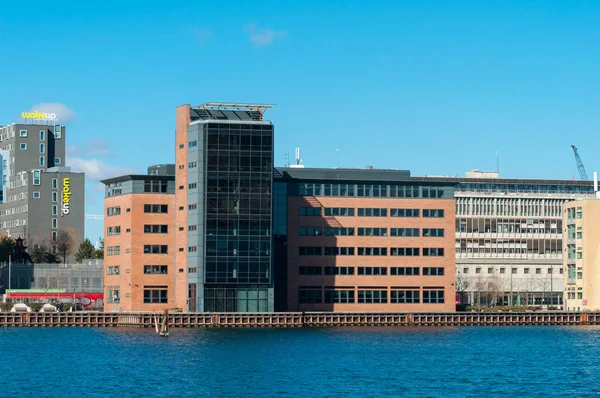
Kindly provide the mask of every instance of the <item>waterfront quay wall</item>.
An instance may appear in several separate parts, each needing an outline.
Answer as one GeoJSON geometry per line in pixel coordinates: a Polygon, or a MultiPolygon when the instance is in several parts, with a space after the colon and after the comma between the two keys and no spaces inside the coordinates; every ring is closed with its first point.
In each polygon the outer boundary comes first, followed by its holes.
{"type": "MultiPolygon", "coordinates": [[[[476,313],[457,312],[447,313],[312,313],[171,313],[167,315],[169,326],[176,328],[278,327],[283,328],[365,326],[514,326],[537,325],[600,325],[600,312],[574,312],[476,313]]],[[[69,312],[65,313],[0,313],[0,327],[131,327],[148,328],[155,327],[155,317],[158,322],[162,321],[163,314],[147,313],[84,312],[69,312]]]]}

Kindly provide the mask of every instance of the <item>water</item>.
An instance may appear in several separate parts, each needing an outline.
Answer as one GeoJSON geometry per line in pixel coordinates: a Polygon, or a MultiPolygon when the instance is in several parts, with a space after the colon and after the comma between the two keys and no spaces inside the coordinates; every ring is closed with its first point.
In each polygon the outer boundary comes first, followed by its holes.
{"type": "Polygon", "coordinates": [[[3,382],[0,388],[0,397],[84,396],[88,397],[161,396],[290,396],[368,396],[522,396],[595,395],[600,393],[600,327],[466,327],[460,328],[246,329],[172,329],[170,338],[160,338],[152,330],[75,328],[42,329],[28,328],[0,328],[0,347],[3,359],[3,382]]]}

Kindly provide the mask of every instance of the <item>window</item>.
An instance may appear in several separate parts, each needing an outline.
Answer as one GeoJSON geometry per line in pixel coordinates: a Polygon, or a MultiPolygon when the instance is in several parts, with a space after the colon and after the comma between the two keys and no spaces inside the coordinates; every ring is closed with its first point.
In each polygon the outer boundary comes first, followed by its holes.
{"type": "Polygon", "coordinates": [[[423,217],[426,218],[443,218],[444,216],[444,210],[442,209],[424,209],[423,212],[423,217]]]}
{"type": "Polygon", "coordinates": [[[168,205],[156,204],[145,204],[144,207],[144,213],[168,213],[168,205]]]}
{"type": "Polygon", "coordinates": [[[417,290],[391,290],[390,295],[390,302],[396,304],[417,304],[420,302],[419,291],[417,290]]]}
{"type": "Polygon", "coordinates": [[[418,228],[391,228],[390,233],[391,236],[396,237],[418,237],[420,233],[420,229],[418,228]]]}
{"type": "Polygon", "coordinates": [[[355,212],[355,208],[325,208],[325,216],[354,216],[355,212]]]}
{"type": "Polygon", "coordinates": [[[54,128],[54,138],[57,139],[61,139],[62,137],[61,125],[55,125],[54,128]]]}
{"type": "Polygon", "coordinates": [[[358,295],[358,303],[365,304],[376,304],[387,303],[387,290],[360,290],[359,288],[358,295]]]}
{"type": "Polygon", "coordinates": [[[27,130],[20,130],[20,137],[27,137],[27,130]]]}
{"type": "Polygon", "coordinates": [[[116,216],[121,214],[121,210],[120,206],[115,206],[117,207],[113,207],[107,208],[107,216],[116,216]]]}
{"type": "Polygon", "coordinates": [[[318,304],[322,303],[322,293],[320,288],[304,288],[300,287],[299,290],[299,294],[298,299],[300,304],[318,304]]]}
{"type": "Polygon", "coordinates": [[[20,143],[20,149],[22,150],[26,150],[27,148],[27,143],[20,143]]]}
{"type": "Polygon", "coordinates": [[[197,167],[197,162],[191,162],[188,164],[188,168],[193,168],[197,167]]]}
{"type": "Polygon", "coordinates": [[[517,274],[517,268],[512,268],[511,270],[512,274],[517,274]]]}
{"type": "Polygon", "coordinates": [[[358,275],[382,276],[388,275],[387,274],[387,267],[358,267],[358,275]]]}
{"type": "Polygon", "coordinates": [[[361,256],[387,256],[387,248],[383,247],[359,247],[358,250],[358,255],[361,256]]]}
{"type": "Polygon", "coordinates": [[[387,209],[383,208],[359,208],[358,211],[358,216],[361,217],[387,217],[387,209]]]}
{"type": "Polygon", "coordinates": [[[444,268],[442,267],[424,267],[423,270],[423,275],[426,276],[443,276],[444,274],[444,268]]]}
{"type": "Polygon", "coordinates": [[[41,143],[39,145],[39,150],[40,154],[44,154],[45,152],[45,144],[41,143]]]}
{"type": "Polygon", "coordinates": [[[423,303],[426,304],[432,304],[436,303],[440,304],[444,303],[444,291],[442,290],[424,290],[423,293],[423,303]]]}
{"type": "Polygon", "coordinates": [[[500,269],[500,274],[505,274],[505,269],[506,268],[502,267],[500,269]]]}
{"type": "Polygon", "coordinates": [[[392,267],[391,270],[391,275],[396,276],[418,276],[420,273],[420,268],[418,267],[392,267]]]}
{"type": "Polygon", "coordinates": [[[536,268],[536,274],[541,274],[541,268],[536,268]]]}
{"type": "Polygon", "coordinates": [[[577,257],[575,258],[579,259],[582,259],[582,252],[577,252],[577,257]]]}
{"type": "Polygon", "coordinates": [[[354,271],[355,269],[354,267],[344,266],[327,266],[325,267],[324,268],[324,274],[327,275],[354,275],[354,271]]]}
{"type": "Polygon", "coordinates": [[[354,232],[355,232],[354,228],[334,227],[325,227],[325,235],[328,236],[354,236],[354,232]]]}
{"type": "Polygon", "coordinates": [[[184,148],[184,144],[180,144],[179,147],[179,149],[183,149],[184,148]]]}
{"type": "MultiPolygon", "coordinates": [[[[197,225],[189,225],[188,228],[189,231],[196,231],[197,229],[197,225]]],[[[182,229],[181,229],[179,230],[184,230],[182,229]]]]}
{"type": "Polygon", "coordinates": [[[144,286],[144,303],[149,304],[164,304],[168,303],[168,296],[167,292],[168,292],[167,286],[144,286]]]}
{"type": "Polygon", "coordinates": [[[197,273],[197,268],[188,268],[188,273],[197,273]]]}
{"type": "Polygon", "coordinates": [[[52,192],[52,202],[56,203],[57,201],[57,192],[52,192]]]}
{"type": "Polygon", "coordinates": [[[489,267],[487,270],[488,275],[489,274],[493,274],[493,270],[494,272],[493,268],[489,267]]]}
{"type": "Polygon", "coordinates": [[[58,179],[54,178],[52,180],[52,189],[57,189],[57,180],[58,179]]]}
{"type": "Polygon", "coordinates": [[[476,267],[475,269],[475,273],[477,274],[481,274],[481,267],[476,267]]]}
{"type": "Polygon", "coordinates": [[[300,207],[299,210],[299,215],[302,216],[321,216],[322,212],[321,207],[300,207]]]}
{"type": "Polygon", "coordinates": [[[322,267],[318,266],[300,266],[299,269],[299,275],[321,275],[322,273],[322,267]]]}
{"type": "Polygon", "coordinates": [[[52,215],[57,215],[57,205],[52,205],[52,215]]]}
{"type": "Polygon", "coordinates": [[[582,239],[582,232],[577,232],[576,236],[578,240],[579,239],[582,239]]]}
{"type": "Polygon", "coordinates": [[[322,255],[322,247],[304,246],[300,246],[299,249],[299,255],[322,255]]]}
{"type": "Polygon", "coordinates": [[[577,279],[582,279],[582,272],[577,272],[577,279]]]}
{"type": "Polygon", "coordinates": [[[382,236],[384,237],[388,235],[387,230],[387,228],[358,228],[358,236],[382,236]]]}
{"type": "Polygon", "coordinates": [[[190,148],[195,147],[197,147],[197,141],[192,141],[188,143],[188,147],[190,148]]]}
{"type": "Polygon", "coordinates": [[[147,254],[167,254],[168,252],[168,246],[166,245],[144,245],[144,253],[147,254]]]}
{"type": "Polygon", "coordinates": [[[144,181],[144,192],[149,193],[166,193],[168,184],[167,181],[153,180],[148,180],[144,181]]]}
{"type": "Polygon", "coordinates": [[[423,256],[444,256],[444,249],[442,248],[423,248],[423,256]]]}
{"type": "Polygon", "coordinates": [[[337,256],[350,255],[354,255],[354,247],[325,247],[324,250],[324,255],[329,256],[337,256]]]}
{"type": "Polygon", "coordinates": [[[120,235],[121,231],[120,226],[115,226],[111,227],[108,227],[107,230],[107,235],[109,236],[120,235]]]}
{"type": "Polygon", "coordinates": [[[106,254],[107,256],[120,255],[120,246],[109,246],[108,248],[107,246],[106,254]]]}
{"type": "Polygon", "coordinates": [[[107,274],[110,275],[120,275],[120,266],[109,266],[107,269],[107,274]]]}
{"type": "Polygon", "coordinates": [[[168,272],[168,266],[166,265],[144,265],[144,274],[167,274],[168,272]]]}
{"type": "Polygon", "coordinates": [[[420,249],[418,248],[391,248],[390,255],[393,256],[419,256],[420,254],[420,249]]]}
{"type": "Polygon", "coordinates": [[[144,225],[144,233],[147,234],[164,234],[168,233],[168,225],[144,225]]]}
{"type": "Polygon", "coordinates": [[[44,141],[45,139],[45,130],[40,130],[39,134],[40,140],[40,141],[44,141]]]}
{"type": "Polygon", "coordinates": [[[188,247],[188,252],[197,252],[197,247],[195,246],[192,246],[188,247]]]}
{"type": "Polygon", "coordinates": [[[524,268],[524,274],[529,274],[530,268],[524,268]]]}
{"type": "Polygon", "coordinates": [[[39,158],[39,164],[41,167],[45,166],[45,157],[41,156],[39,158]]]}
{"type": "Polygon", "coordinates": [[[414,218],[419,217],[419,209],[391,209],[390,213],[391,217],[409,217],[414,218]]]}
{"type": "Polygon", "coordinates": [[[354,290],[329,289],[325,289],[325,303],[331,304],[334,303],[354,303],[355,301],[354,290]]]}
{"type": "Polygon", "coordinates": [[[321,236],[322,234],[322,227],[300,227],[299,230],[299,235],[302,236],[321,236]]]}
{"type": "Polygon", "coordinates": [[[35,186],[41,185],[41,176],[40,178],[41,171],[39,170],[34,170],[33,173],[33,185],[37,185],[35,186]]]}
{"type": "Polygon", "coordinates": [[[196,210],[197,208],[197,204],[192,204],[188,205],[188,210],[196,210]]]}
{"type": "Polygon", "coordinates": [[[436,229],[424,228],[423,231],[423,237],[444,237],[444,229],[436,229]]]}
{"type": "Polygon", "coordinates": [[[192,184],[188,184],[188,189],[196,189],[197,187],[197,183],[190,183],[192,184]]]}
{"type": "Polygon", "coordinates": [[[38,191],[33,191],[33,198],[35,199],[39,199],[40,197],[40,192],[38,191]]]}
{"type": "Polygon", "coordinates": [[[61,158],[59,157],[55,157],[54,160],[55,165],[60,165],[61,163],[61,158]]]}
{"type": "Polygon", "coordinates": [[[576,213],[577,219],[581,219],[582,217],[582,212],[580,211],[576,213]]]}

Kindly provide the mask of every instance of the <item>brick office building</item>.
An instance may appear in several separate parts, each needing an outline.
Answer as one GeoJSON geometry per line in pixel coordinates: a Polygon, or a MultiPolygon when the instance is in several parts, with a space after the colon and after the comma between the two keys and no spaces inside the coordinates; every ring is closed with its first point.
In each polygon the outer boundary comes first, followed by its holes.
{"type": "Polygon", "coordinates": [[[106,274],[104,283],[105,303],[105,311],[154,311],[175,307],[175,240],[174,222],[175,202],[175,165],[166,165],[152,166],[148,168],[148,175],[125,175],[101,181],[105,184],[105,250],[104,263],[106,274]]]}
{"type": "Polygon", "coordinates": [[[431,184],[411,181],[409,171],[330,169],[278,168],[275,173],[273,227],[275,246],[274,258],[275,266],[276,310],[299,311],[453,311],[455,307],[455,205],[452,184],[444,183],[431,184]]]}

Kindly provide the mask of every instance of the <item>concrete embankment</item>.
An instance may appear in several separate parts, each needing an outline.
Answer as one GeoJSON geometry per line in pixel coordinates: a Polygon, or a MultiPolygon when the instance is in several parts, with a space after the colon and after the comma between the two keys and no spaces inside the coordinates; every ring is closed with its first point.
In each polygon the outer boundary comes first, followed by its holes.
{"type": "MultiPolygon", "coordinates": [[[[351,326],[507,326],[530,325],[600,325],[600,313],[563,312],[489,313],[479,313],[456,312],[452,313],[170,313],[168,322],[171,327],[281,327],[328,327],[351,326]]],[[[68,313],[0,313],[0,327],[154,327],[154,313],[77,312],[68,313]]],[[[156,313],[156,317],[161,321],[163,314],[156,313]]]]}

